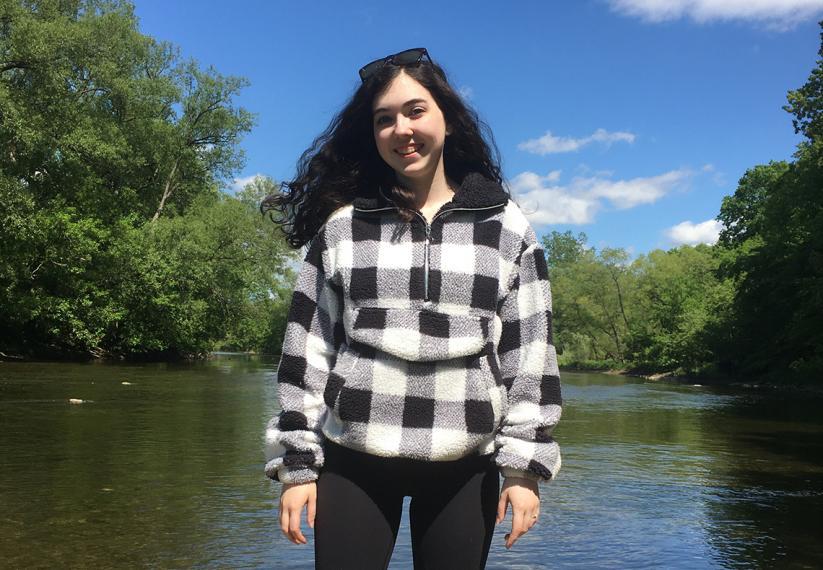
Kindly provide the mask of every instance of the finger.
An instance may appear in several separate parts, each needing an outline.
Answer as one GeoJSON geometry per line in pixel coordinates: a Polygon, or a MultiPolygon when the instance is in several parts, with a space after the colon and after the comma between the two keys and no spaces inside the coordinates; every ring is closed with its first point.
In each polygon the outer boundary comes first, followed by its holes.
{"type": "Polygon", "coordinates": [[[307,522],[309,527],[313,529],[315,524],[316,510],[316,495],[310,495],[307,508],[307,522]]]}
{"type": "Polygon", "coordinates": [[[291,528],[294,518],[291,513],[287,513],[286,520],[286,524],[285,528],[284,533],[287,539],[292,543],[297,544],[294,534],[291,528]]]}
{"type": "Polygon", "coordinates": [[[294,540],[294,544],[306,544],[306,538],[303,534],[303,530],[300,527],[300,520],[303,508],[302,505],[291,510],[289,514],[289,532],[294,540]]]}
{"type": "Polygon", "coordinates": [[[500,496],[498,504],[497,513],[496,524],[498,524],[504,520],[506,515],[507,507],[507,493],[505,490],[500,496]]]}
{"type": "Polygon", "coordinates": [[[296,544],[304,544],[307,542],[301,531],[300,522],[301,508],[295,508],[290,512],[289,525],[289,533],[296,544]]]}
{"type": "Polygon", "coordinates": [[[291,541],[291,537],[289,533],[289,514],[287,510],[281,506],[280,513],[280,522],[281,530],[286,537],[291,541]]]}
{"type": "Polygon", "coordinates": [[[525,531],[524,516],[523,512],[513,509],[512,525],[512,529],[506,545],[507,548],[511,548],[514,544],[525,531]]]}

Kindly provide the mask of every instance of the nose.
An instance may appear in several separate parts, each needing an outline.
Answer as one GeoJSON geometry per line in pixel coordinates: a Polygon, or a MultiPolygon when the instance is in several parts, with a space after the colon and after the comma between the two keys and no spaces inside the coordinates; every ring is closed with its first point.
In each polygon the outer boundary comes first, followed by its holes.
{"type": "Polygon", "coordinates": [[[409,118],[401,114],[398,118],[395,123],[395,134],[402,137],[410,136],[414,133],[411,127],[411,122],[409,118]]]}

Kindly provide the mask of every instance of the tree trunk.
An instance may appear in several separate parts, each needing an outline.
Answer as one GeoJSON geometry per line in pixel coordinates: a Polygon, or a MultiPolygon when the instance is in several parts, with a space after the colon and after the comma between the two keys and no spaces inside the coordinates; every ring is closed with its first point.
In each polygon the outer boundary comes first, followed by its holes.
{"type": "Polygon", "coordinates": [[[158,219],[162,211],[167,200],[171,194],[174,188],[173,181],[179,162],[179,157],[174,163],[170,173],[169,174],[166,181],[159,205],[151,221],[153,223],[158,219]]]}
{"type": "Polygon", "coordinates": [[[622,292],[620,288],[619,282],[617,278],[611,270],[610,273],[616,287],[619,305],[622,317],[625,325],[628,331],[630,327],[627,319],[624,307],[622,296],[622,292]]]}

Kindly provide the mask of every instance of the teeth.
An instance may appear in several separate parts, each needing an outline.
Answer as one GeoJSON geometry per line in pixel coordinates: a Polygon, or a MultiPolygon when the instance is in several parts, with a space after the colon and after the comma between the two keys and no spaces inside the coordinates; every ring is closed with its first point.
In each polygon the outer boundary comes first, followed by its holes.
{"type": "Polygon", "coordinates": [[[416,151],[418,147],[416,146],[408,146],[410,147],[406,147],[399,149],[397,149],[397,152],[404,155],[410,154],[416,151]]]}

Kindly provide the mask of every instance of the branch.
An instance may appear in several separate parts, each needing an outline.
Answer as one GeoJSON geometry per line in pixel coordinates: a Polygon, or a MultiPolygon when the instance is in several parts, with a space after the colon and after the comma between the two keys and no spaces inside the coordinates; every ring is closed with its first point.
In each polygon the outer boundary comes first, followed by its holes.
{"type": "Polygon", "coordinates": [[[194,139],[190,139],[186,141],[186,145],[191,147],[204,145],[209,144],[216,145],[225,144],[231,142],[232,137],[228,136],[214,135],[206,136],[194,139]]]}
{"type": "Polygon", "coordinates": [[[30,274],[30,279],[34,279],[35,276],[37,272],[41,269],[45,262],[46,261],[41,261],[38,265],[30,274]]]}
{"type": "Polygon", "coordinates": [[[0,352],[0,358],[8,359],[23,360],[24,360],[24,357],[17,355],[13,355],[7,354],[1,351],[0,352]]]}
{"type": "Polygon", "coordinates": [[[6,62],[0,66],[0,74],[14,69],[30,69],[31,65],[27,62],[23,61],[12,61],[10,62],[6,62]]]}
{"type": "Polygon", "coordinates": [[[101,92],[99,93],[106,93],[110,91],[109,89],[100,87],[87,87],[78,92],[78,98],[82,97],[89,94],[101,92]]]}
{"type": "Polygon", "coordinates": [[[615,284],[617,290],[618,298],[620,309],[624,322],[628,330],[630,327],[626,315],[623,301],[622,296],[622,292],[617,278],[615,274],[610,270],[609,272],[615,284]]]}
{"type": "Polygon", "coordinates": [[[194,119],[191,124],[192,128],[196,126],[202,118],[206,114],[215,110],[219,107],[220,103],[226,102],[223,98],[219,98],[211,103],[204,109],[200,111],[194,119]]]}
{"type": "Polygon", "coordinates": [[[159,217],[164,207],[166,201],[174,190],[173,182],[179,163],[180,158],[178,157],[175,161],[167,179],[161,199],[157,209],[150,223],[154,223],[159,217]]]}

